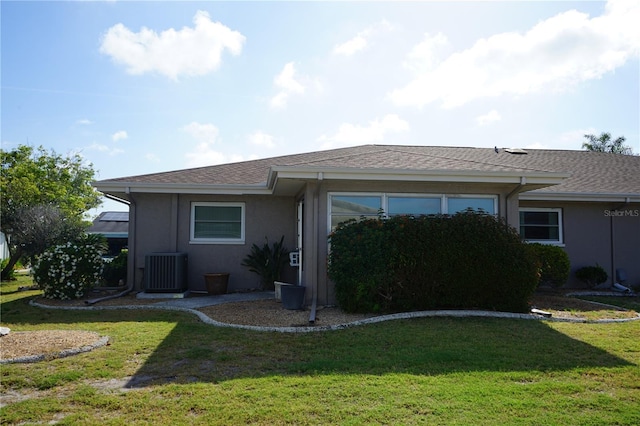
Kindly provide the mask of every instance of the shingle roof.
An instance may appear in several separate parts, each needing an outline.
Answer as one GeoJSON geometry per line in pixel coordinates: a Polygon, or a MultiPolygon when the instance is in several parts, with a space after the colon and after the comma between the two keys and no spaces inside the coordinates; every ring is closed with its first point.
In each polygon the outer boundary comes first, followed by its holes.
{"type": "Polygon", "coordinates": [[[102,212],[93,222],[92,226],[88,230],[89,233],[107,234],[111,234],[115,233],[120,234],[128,234],[128,212],[102,212]]]}
{"type": "Polygon", "coordinates": [[[565,150],[527,150],[527,154],[511,154],[500,148],[497,154],[493,148],[375,145],[353,147],[276,157],[243,162],[104,180],[99,183],[125,183],[242,185],[258,184],[266,182],[270,168],[274,166],[289,166],[332,169],[336,168],[347,169],[470,171],[486,172],[496,171],[513,172],[550,172],[567,173],[571,175],[560,184],[539,190],[535,192],[630,194],[640,194],[640,157],[616,154],[565,150]]]}

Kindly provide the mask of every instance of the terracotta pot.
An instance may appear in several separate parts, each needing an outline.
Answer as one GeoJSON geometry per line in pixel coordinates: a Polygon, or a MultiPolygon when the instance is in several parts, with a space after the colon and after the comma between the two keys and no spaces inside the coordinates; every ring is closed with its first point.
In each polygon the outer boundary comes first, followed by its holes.
{"type": "Polygon", "coordinates": [[[206,287],[208,294],[214,295],[227,294],[227,289],[229,277],[230,273],[205,273],[204,276],[206,287]]]}

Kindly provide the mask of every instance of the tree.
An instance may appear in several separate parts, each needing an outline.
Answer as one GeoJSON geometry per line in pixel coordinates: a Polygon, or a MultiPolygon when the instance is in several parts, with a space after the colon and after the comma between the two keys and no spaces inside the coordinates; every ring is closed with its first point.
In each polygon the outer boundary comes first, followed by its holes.
{"type": "Polygon", "coordinates": [[[584,136],[588,141],[583,143],[582,147],[588,151],[601,152],[607,152],[628,155],[633,155],[632,149],[623,143],[627,140],[623,135],[612,141],[611,138],[611,134],[607,132],[602,132],[598,138],[592,134],[585,134],[584,136]]]}
{"type": "Polygon", "coordinates": [[[7,277],[17,261],[24,257],[30,258],[43,252],[48,246],[62,242],[76,235],[89,225],[83,219],[84,212],[101,204],[99,194],[91,185],[95,172],[92,165],[85,165],[80,155],[63,156],[40,147],[36,149],[30,146],[22,145],[11,151],[0,150],[1,159],[0,180],[0,230],[6,235],[10,253],[9,262],[2,271],[2,278],[7,277]]]}

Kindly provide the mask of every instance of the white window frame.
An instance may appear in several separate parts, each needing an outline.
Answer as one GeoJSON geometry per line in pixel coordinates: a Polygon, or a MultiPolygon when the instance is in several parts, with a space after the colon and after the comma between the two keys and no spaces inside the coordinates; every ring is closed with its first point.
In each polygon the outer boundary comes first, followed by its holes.
{"type": "Polygon", "coordinates": [[[327,232],[332,233],[331,224],[332,214],[331,212],[333,196],[377,196],[381,197],[381,207],[384,212],[384,218],[388,218],[388,197],[420,198],[439,198],[441,201],[441,214],[447,214],[448,208],[448,198],[480,198],[493,199],[494,208],[494,212],[493,216],[499,217],[498,206],[498,196],[493,194],[446,194],[424,193],[372,192],[336,192],[327,192],[327,232]]]}
{"type": "MultiPolygon", "coordinates": [[[[520,217],[520,212],[554,212],[558,214],[558,240],[534,240],[528,239],[525,241],[532,243],[537,243],[560,246],[563,247],[565,246],[564,241],[563,218],[562,208],[551,208],[529,207],[520,207],[519,209],[518,220],[520,217]]],[[[520,233],[520,227],[524,225],[520,222],[518,230],[520,233]]],[[[521,234],[522,238],[525,236],[521,234]]]]}
{"type": "Polygon", "coordinates": [[[190,244],[245,244],[245,227],[246,223],[245,214],[245,203],[241,202],[191,202],[190,223],[190,244]],[[195,215],[196,207],[240,207],[241,211],[241,234],[240,238],[195,238],[195,215]]]}

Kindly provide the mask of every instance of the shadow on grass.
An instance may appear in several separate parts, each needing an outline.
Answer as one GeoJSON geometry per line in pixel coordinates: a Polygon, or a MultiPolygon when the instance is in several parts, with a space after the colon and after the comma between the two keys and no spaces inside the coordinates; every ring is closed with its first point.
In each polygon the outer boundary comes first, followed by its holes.
{"type": "MultiPolygon", "coordinates": [[[[394,321],[350,328],[337,331],[291,334],[272,332],[260,332],[216,327],[201,323],[191,314],[167,311],[145,310],[69,311],[41,309],[29,306],[23,298],[2,304],[3,322],[31,324],[115,323],[134,320],[140,324],[140,333],[148,332],[161,321],[175,321],[176,325],[167,333],[156,339],[151,353],[129,381],[127,387],[138,388],[169,383],[215,383],[227,380],[282,375],[358,374],[375,375],[402,373],[417,375],[436,375],[463,372],[488,371],[560,371],[578,368],[621,367],[633,364],[598,347],[557,331],[544,322],[487,318],[428,318],[394,321]]],[[[596,327],[594,342],[603,342],[613,330],[609,326],[580,324],[576,327],[596,327]]]]}

